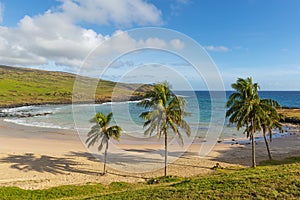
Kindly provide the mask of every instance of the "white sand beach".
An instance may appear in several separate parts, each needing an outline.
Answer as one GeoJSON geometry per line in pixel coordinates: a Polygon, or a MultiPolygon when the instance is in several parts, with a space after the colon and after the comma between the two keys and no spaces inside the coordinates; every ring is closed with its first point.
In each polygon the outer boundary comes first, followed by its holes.
{"type": "MultiPolygon", "coordinates": [[[[139,172],[139,169],[145,169],[150,166],[163,166],[163,159],[156,158],[162,158],[162,154],[155,151],[159,146],[152,144],[124,144],[118,146],[124,151],[129,154],[119,154],[113,153],[109,154],[108,170],[108,174],[102,176],[103,164],[91,154],[88,151],[78,136],[76,131],[66,130],[40,128],[17,125],[0,120],[0,186],[17,186],[26,189],[38,189],[47,188],[60,185],[92,183],[97,182],[104,184],[108,184],[115,181],[136,182],[142,182],[152,177],[163,176],[163,169],[147,172],[139,172]]],[[[191,145],[188,150],[178,160],[168,165],[168,174],[172,175],[185,177],[211,173],[215,172],[211,168],[218,162],[224,167],[228,167],[237,165],[242,166],[251,166],[251,145],[233,144],[229,141],[222,143],[217,143],[209,154],[202,159],[198,155],[200,144],[196,143],[191,145]]],[[[300,156],[300,136],[299,127],[291,130],[288,135],[281,138],[275,138],[271,144],[271,149],[274,159],[281,159],[292,156],[300,156]]],[[[268,159],[264,141],[257,141],[257,162],[268,159]]],[[[172,160],[172,148],[169,152],[170,160],[172,160]]]]}

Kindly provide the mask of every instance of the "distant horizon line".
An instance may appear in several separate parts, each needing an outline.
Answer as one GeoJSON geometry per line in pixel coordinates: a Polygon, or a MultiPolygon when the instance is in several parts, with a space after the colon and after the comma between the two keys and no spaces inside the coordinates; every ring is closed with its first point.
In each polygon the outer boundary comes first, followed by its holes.
{"type": "MultiPolygon", "coordinates": [[[[290,89],[292,90],[260,90],[257,92],[300,92],[300,90],[294,90],[290,89]]],[[[172,90],[175,91],[180,91],[178,92],[183,91],[196,91],[211,92],[223,92],[223,90],[209,90],[198,89],[196,90],[172,90]]],[[[236,90],[224,90],[226,92],[233,92],[236,90]]]]}

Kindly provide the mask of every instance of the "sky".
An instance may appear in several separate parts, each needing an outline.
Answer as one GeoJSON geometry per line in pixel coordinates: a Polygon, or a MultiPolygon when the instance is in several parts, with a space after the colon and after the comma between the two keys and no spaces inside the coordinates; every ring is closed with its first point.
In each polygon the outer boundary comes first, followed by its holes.
{"type": "MultiPolygon", "coordinates": [[[[177,48],[189,48],[182,40],[175,38],[158,38],[156,34],[140,39],[135,38],[126,32],[137,28],[156,27],[177,31],[192,39],[204,48],[217,67],[226,89],[230,89],[230,85],[239,77],[244,77],[252,76],[254,80],[260,84],[262,90],[300,90],[300,11],[300,0],[294,0],[196,0],[74,0],[0,0],[0,64],[15,66],[36,68],[77,73],[88,55],[100,44],[110,40],[119,34],[123,36],[97,54],[101,58],[110,52],[117,53],[124,52],[147,45],[164,49],[167,45],[177,48]]],[[[125,73],[132,74],[134,69],[138,66],[144,66],[145,70],[156,71],[150,65],[154,66],[158,63],[165,66],[169,66],[179,73],[187,72],[185,77],[195,89],[205,89],[205,77],[201,83],[191,80],[196,78],[189,77],[193,72],[184,59],[165,53],[152,53],[147,50],[133,53],[121,57],[112,63],[113,67],[103,77],[116,81],[121,80],[119,74],[125,73]],[[179,63],[183,63],[179,68],[179,63]]],[[[134,82],[142,82],[147,79],[135,75],[134,82]]],[[[156,74],[169,73],[161,68],[156,74]]],[[[173,75],[174,81],[178,80],[178,76],[173,75]]],[[[106,63],[99,60],[98,65],[106,63]]],[[[153,80],[154,73],[149,79],[153,80]]],[[[157,75],[158,79],[164,78],[157,75]]]]}

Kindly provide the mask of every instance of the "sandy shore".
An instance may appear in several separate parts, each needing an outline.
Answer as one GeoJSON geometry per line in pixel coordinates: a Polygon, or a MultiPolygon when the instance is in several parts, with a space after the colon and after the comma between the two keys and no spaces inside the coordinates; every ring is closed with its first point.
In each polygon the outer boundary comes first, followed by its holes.
{"type": "MultiPolygon", "coordinates": [[[[88,151],[81,141],[76,131],[28,127],[5,122],[0,119],[0,186],[16,186],[27,189],[35,189],[48,188],[54,186],[72,184],[82,184],[92,182],[99,182],[105,184],[117,181],[134,182],[142,182],[152,177],[163,176],[163,145],[154,138],[148,145],[146,141],[140,144],[127,142],[111,145],[109,157],[108,170],[108,174],[101,176],[103,164],[88,151]]],[[[216,144],[213,149],[206,157],[202,158],[198,155],[201,143],[197,142],[189,146],[186,152],[178,147],[174,148],[170,144],[169,159],[168,174],[186,177],[201,174],[213,173],[212,167],[218,162],[224,167],[235,165],[249,166],[251,163],[251,145],[233,144],[229,141],[216,144]],[[179,159],[176,158],[181,155],[179,159]]],[[[300,139],[299,128],[295,128],[286,136],[274,139],[271,145],[272,154],[275,159],[281,159],[291,156],[300,156],[300,139]]],[[[257,162],[268,159],[264,142],[260,140],[257,144],[257,162]]]]}

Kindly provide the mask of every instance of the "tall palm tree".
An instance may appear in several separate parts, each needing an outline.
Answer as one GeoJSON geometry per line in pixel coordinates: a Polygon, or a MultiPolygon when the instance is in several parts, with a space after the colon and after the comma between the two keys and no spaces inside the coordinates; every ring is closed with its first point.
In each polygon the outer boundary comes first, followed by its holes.
{"type": "Polygon", "coordinates": [[[111,112],[107,115],[104,114],[100,112],[99,112],[89,121],[95,124],[88,133],[88,139],[87,137],[86,143],[88,143],[88,147],[92,146],[96,143],[98,143],[100,139],[101,140],[98,147],[98,151],[101,151],[104,145],[105,145],[104,163],[103,176],[106,172],[107,151],[108,150],[109,140],[111,137],[118,141],[119,141],[120,135],[121,131],[122,133],[122,129],[121,127],[116,125],[112,126],[109,126],[110,123],[113,116],[112,112],[111,112]]]}
{"type": "Polygon", "coordinates": [[[277,128],[280,130],[278,131],[282,131],[282,125],[279,121],[283,118],[283,115],[279,114],[276,110],[281,108],[280,104],[276,101],[271,99],[262,99],[261,102],[265,111],[265,115],[264,120],[262,124],[262,127],[263,135],[267,150],[269,159],[272,160],[272,156],[270,150],[269,144],[266,135],[267,130],[269,132],[269,136],[271,142],[272,140],[272,129],[277,128]]]}
{"type": "Polygon", "coordinates": [[[167,176],[167,168],[168,146],[168,138],[169,130],[172,130],[179,139],[180,144],[183,145],[183,139],[181,133],[182,130],[189,136],[191,135],[191,131],[188,123],[184,120],[184,116],[188,114],[185,110],[186,108],[186,100],[182,97],[176,96],[170,89],[168,82],[154,84],[153,90],[147,91],[144,96],[145,100],[141,101],[138,105],[150,110],[145,112],[141,113],[140,117],[145,120],[144,127],[146,126],[145,135],[150,135],[155,131],[160,139],[164,135],[165,143],[165,160],[164,175],[167,176]]]}
{"type": "Polygon", "coordinates": [[[226,105],[229,108],[226,113],[226,117],[230,117],[229,118],[230,123],[235,123],[238,130],[243,127],[245,127],[245,133],[247,133],[247,137],[250,137],[252,144],[252,166],[254,167],[256,166],[255,151],[255,132],[261,130],[261,126],[264,115],[264,111],[260,103],[260,99],[258,93],[258,89],[259,87],[257,83],[253,83],[251,76],[245,79],[239,78],[236,83],[232,84],[232,88],[236,90],[233,94],[231,94],[228,101],[226,105]]]}

